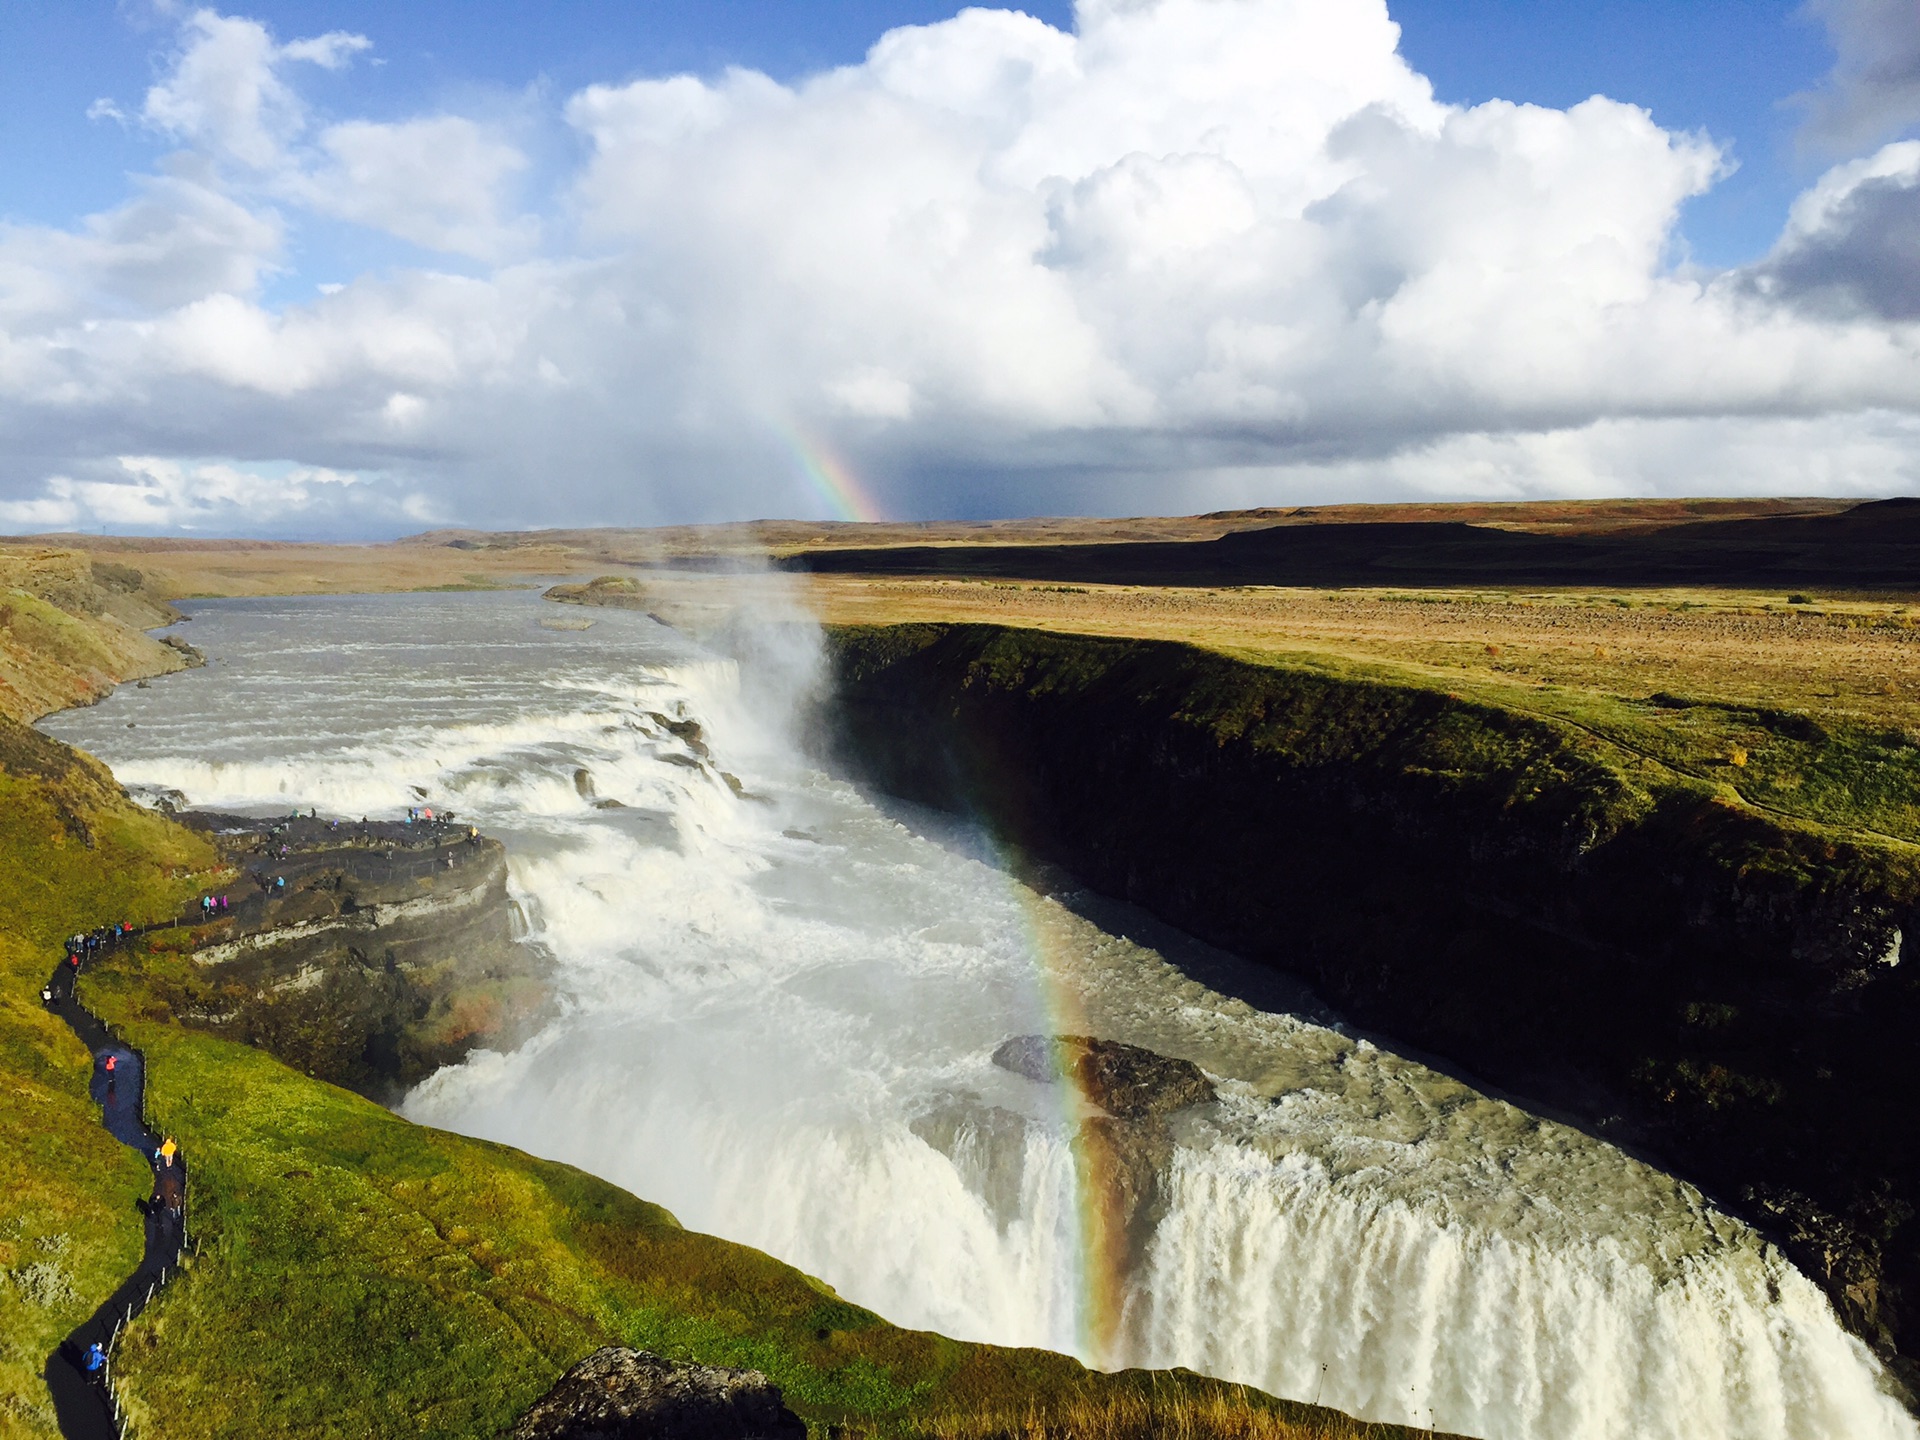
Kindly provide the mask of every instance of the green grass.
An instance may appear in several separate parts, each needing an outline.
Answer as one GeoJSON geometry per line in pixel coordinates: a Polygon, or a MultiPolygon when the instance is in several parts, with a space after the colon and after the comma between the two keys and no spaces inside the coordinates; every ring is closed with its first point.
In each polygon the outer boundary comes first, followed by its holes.
{"type": "MultiPolygon", "coordinates": [[[[1679,790],[1712,795],[1823,832],[1833,832],[1875,843],[1920,844],[1920,743],[1904,730],[1866,725],[1843,718],[1658,691],[1641,700],[1592,690],[1505,683],[1480,677],[1428,673],[1415,666],[1340,658],[1320,653],[1219,646],[1204,648],[1255,667],[1401,691],[1442,695],[1479,713],[1495,712],[1547,722],[1557,747],[1591,758],[1635,791],[1679,790]]],[[[1495,756],[1463,756],[1468,767],[1485,770],[1495,756]]]]}
{"type": "MultiPolygon", "coordinates": [[[[166,1433],[487,1435],[501,1432],[572,1362],[600,1344],[625,1343],[703,1362],[763,1368],[816,1415],[882,1414],[901,1409],[952,1363],[954,1346],[888,1328],[767,1256],[681,1229],[668,1213],[575,1170],[492,1145],[413,1125],[348,1092],[307,1079],[257,1051],[159,1024],[134,1020],[127,1028],[153,1063],[152,1115],[180,1139],[195,1164],[192,1224],[204,1250],[177,1290],[128,1334],[120,1371],[153,1427],[166,1433]],[[245,1381],[208,1386],[209,1375],[245,1381]]],[[[94,980],[88,989],[110,1012],[127,1009],[138,985],[94,980]]]]}
{"type": "Polygon", "coordinates": [[[60,957],[62,937],[112,918],[143,920],[171,914],[192,887],[192,872],[212,859],[202,841],[120,798],[99,767],[17,725],[0,718],[0,1143],[8,1162],[9,1182],[0,1188],[0,1435],[47,1436],[58,1434],[40,1375],[47,1353],[139,1263],[142,1221],[132,1205],[150,1186],[142,1160],[105,1133],[86,1091],[91,1059],[66,1025],[38,1005],[38,990],[60,957]]]}

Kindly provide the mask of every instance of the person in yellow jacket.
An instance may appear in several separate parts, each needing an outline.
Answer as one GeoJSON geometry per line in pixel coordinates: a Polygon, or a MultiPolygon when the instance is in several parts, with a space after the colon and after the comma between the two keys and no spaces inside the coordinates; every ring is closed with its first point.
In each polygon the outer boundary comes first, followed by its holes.
{"type": "Polygon", "coordinates": [[[170,1136],[164,1139],[162,1144],[156,1152],[156,1157],[163,1165],[171,1166],[177,1149],[176,1141],[170,1136]]]}

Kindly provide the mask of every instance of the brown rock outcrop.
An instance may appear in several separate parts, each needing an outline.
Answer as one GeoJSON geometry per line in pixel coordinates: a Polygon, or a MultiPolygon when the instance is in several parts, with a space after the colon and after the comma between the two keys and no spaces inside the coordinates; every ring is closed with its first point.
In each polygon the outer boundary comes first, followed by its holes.
{"type": "Polygon", "coordinates": [[[595,1351],[570,1369],[513,1428],[509,1440],[805,1440],[806,1426],[784,1405],[780,1391],[762,1373],[675,1362],[647,1352],[611,1345],[595,1351]]]}
{"type": "Polygon", "coordinates": [[[341,821],[304,817],[273,821],[187,812],[177,818],[209,835],[241,874],[226,887],[232,905],[193,931],[194,966],[183,980],[155,982],[180,1020],[258,1046],[306,1072],[384,1101],[480,1045],[509,1046],[529,1031],[546,1003],[546,957],[516,940],[503,846],[460,825],[341,821]]]}
{"type": "Polygon", "coordinates": [[[1040,1084],[1067,1083],[1105,1114],[1081,1118],[1072,1141],[1080,1183],[1088,1203],[1090,1283],[1097,1298],[1094,1341],[1103,1347],[1111,1341],[1122,1311],[1118,1298],[1143,1266],[1153,1232],[1165,1212],[1164,1179],[1175,1144],[1169,1118],[1176,1111],[1214,1100],[1215,1088],[1196,1065],[1132,1045],[1092,1037],[1027,1035],[1011,1038],[995,1049],[993,1064],[1040,1084]]]}
{"type": "Polygon", "coordinates": [[[1215,1090],[1198,1067],[1188,1061],[1168,1058],[1141,1047],[1091,1037],[1030,1035],[1011,1038],[993,1052],[993,1064],[1041,1084],[1069,1078],[1084,1096],[1116,1119],[1129,1120],[1157,1116],[1215,1099],[1215,1090]]]}

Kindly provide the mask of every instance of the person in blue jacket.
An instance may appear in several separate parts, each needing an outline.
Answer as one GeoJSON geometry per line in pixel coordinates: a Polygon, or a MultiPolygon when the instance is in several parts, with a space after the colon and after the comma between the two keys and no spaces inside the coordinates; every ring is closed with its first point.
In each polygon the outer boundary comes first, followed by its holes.
{"type": "Polygon", "coordinates": [[[95,1341],[90,1344],[85,1352],[83,1364],[86,1373],[90,1378],[99,1379],[106,1365],[106,1355],[101,1342],[95,1341]]]}

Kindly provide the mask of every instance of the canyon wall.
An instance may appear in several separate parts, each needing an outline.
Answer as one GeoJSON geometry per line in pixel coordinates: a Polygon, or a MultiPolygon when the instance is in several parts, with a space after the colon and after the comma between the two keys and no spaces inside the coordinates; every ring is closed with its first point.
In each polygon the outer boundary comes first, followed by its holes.
{"type": "Polygon", "coordinates": [[[442,1065],[456,1062],[480,1044],[507,1047],[530,1031],[547,1000],[544,954],[517,940],[504,851],[499,842],[454,825],[334,822],[309,818],[268,821],[188,812],[177,818],[210,836],[239,874],[220,890],[230,905],[179,939],[191,963],[176,963],[153,977],[152,988],[181,1022],[253,1044],[310,1074],[389,1102],[442,1065]]]}
{"type": "Polygon", "coordinates": [[[1753,810],[1571,726],[1422,689],[1242,661],[1192,647],[973,626],[903,626],[830,632],[835,688],[822,720],[841,761],[889,793],[977,817],[1010,844],[1215,944],[1306,977],[1352,1020],[1656,1158],[1768,1231],[1827,1289],[1844,1320],[1913,1382],[1920,1349],[1920,1148],[1911,1042],[1920,1025],[1920,863],[1912,847],[1848,840],[1753,810]]]}

